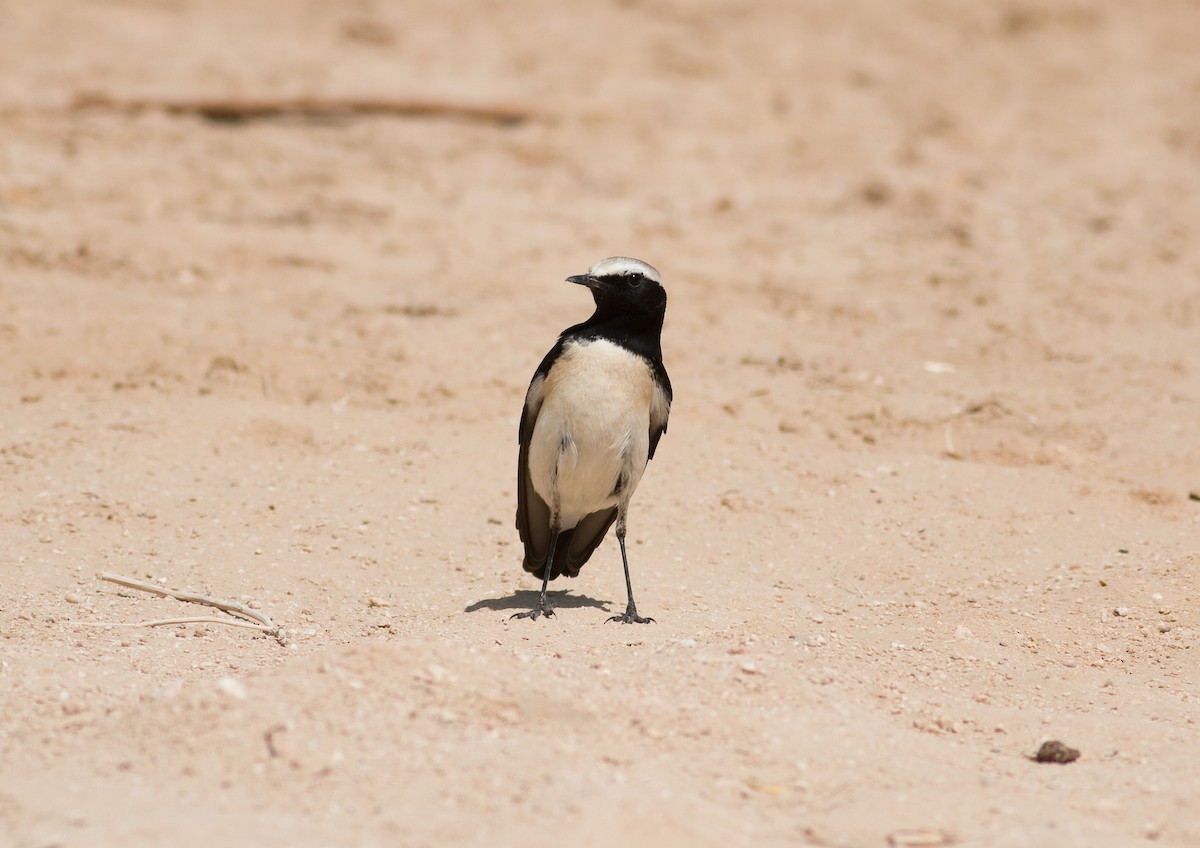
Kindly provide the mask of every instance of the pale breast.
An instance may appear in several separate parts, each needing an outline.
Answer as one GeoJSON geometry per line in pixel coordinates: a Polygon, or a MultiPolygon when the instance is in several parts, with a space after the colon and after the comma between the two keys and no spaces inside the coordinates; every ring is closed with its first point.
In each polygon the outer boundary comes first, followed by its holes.
{"type": "Polygon", "coordinates": [[[529,454],[531,478],[536,491],[550,505],[556,496],[560,506],[561,526],[570,527],[586,514],[617,504],[616,481],[623,475],[626,480],[624,488],[626,496],[636,487],[647,462],[651,408],[654,395],[652,373],[646,361],[609,341],[569,342],[540,387],[542,404],[531,440],[529,454]]]}

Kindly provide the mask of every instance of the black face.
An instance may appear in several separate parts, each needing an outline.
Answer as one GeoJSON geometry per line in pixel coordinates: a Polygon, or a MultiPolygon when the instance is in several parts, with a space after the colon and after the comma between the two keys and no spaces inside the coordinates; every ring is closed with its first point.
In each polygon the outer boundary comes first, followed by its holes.
{"type": "Polygon", "coordinates": [[[602,311],[636,314],[651,314],[665,310],[666,297],[665,290],[657,281],[637,272],[627,272],[602,276],[583,275],[568,277],[568,281],[587,286],[591,290],[598,309],[602,311]]]}

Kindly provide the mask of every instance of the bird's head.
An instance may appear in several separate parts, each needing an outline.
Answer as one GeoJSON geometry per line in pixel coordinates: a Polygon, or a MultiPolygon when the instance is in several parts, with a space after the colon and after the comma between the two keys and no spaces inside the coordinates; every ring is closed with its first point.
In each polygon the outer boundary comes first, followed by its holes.
{"type": "Polygon", "coordinates": [[[653,266],[636,259],[625,257],[609,257],[594,264],[586,274],[568,277],[567,281],[588,287],[592,292],[598,311],[633,315],[660,313],[665,310],[666,296],[659,273],[653,266]]]}

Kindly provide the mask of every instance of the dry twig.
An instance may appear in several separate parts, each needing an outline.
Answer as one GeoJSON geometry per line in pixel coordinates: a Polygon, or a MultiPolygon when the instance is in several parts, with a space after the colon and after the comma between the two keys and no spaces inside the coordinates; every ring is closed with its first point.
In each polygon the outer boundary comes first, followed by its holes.
{"type": "Polygon", "coordinates": [[[99,93],[82,93],[77,95],[71,105],[71,110],[103,110],[127,114],[155,111],[171,115],[195,115],[214,122],[231,123],[288,118],[317,121],[367,116],[382,116],[463,120],[507,126],[521,123],[531,118],[528,110],[510,106],[468,104],[437,100],[381,98],[333,98],[311,97],[249,99],[235,98],[188,99],[146,98],[118,98],[99,93]]]}
{"type": "Polygon", "coordinates": [[[102,572],[97,575],[100,579],[161,596],[216,608],[244,620],[214,617],[194,617],[158,620],[136,623],[110,623],[102,622],[92,623],[78,622],[90,626],[125,626],[148,627],[187,623],[210,623],[244,627],[275,634],[279,629],[268,616],[237,602],[223,600],[204,595],[165,588],[148,582],[107,572],[102,572]]]}
{"type": "Polygon", "coordinates": [[[155,620],[143,622],[72,622],[77,626],[108,627],[152,627],[181,624],[202,623],[218,624],[246,628],[266,632],[273,633],[274,629],[261,624],[227,618],[205,616],[179,618],[155,620]]]}

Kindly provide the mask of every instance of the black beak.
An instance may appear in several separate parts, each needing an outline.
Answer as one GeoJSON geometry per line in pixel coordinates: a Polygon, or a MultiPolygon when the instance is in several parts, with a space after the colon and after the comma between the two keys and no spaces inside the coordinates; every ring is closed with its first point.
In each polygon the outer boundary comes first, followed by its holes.
{"type": "Polygon", "coordinates": [[[592,288],[599,284],[599,279],[593,276],[586,274],[582,275],[576,275],[566,278],[566,281],[576,284],[583,285],[592,288]]]}

